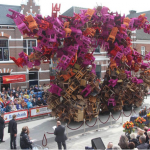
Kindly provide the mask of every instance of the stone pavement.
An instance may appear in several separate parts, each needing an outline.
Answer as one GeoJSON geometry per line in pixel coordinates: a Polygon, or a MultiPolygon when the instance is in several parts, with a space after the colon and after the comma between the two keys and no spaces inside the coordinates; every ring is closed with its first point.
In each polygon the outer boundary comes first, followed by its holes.
{"type": "MultiPolygon", "coordinates": [[[[101,137],[106,147],[108,142],[113,142],[115,146],[116,144],[117,146],[121,134],[124,134],[122,130],[122,125],[119,124],[122,122],[122,117],[120,117],[120,118],[117,122],[112,120],[112,118],[105,124],[103,124],[99,122],[99,126],[101,131],[95,132],[98,126],[97,122],[95,126],[90,128],[91,127],[86,126],[86,135],[83,136],[84,130],[83,126],[79,129],[75,131],[67,128],[67,132],[70,140],[66,141],[68,149],[85,149],[85,146],[91,146],[91,139],[98,137],[101,137]],[[115,124],[113,128],[109,128],[110,124],[111,126],[110,120],[114,124],[115,124]]],[[[18,124],[17,145],[19,150],[19,141],[20,141],[19,137],[21,130],[23,126],[28,126],[30,130],[30,136],[32,139],[36,139],[36,143],[35,141],[34,143],[39,145],[42,146],[42,140],[44,133],[44,131],[50,132],[52,133],[53,131],[52,127],[57,124],[56,123],[56,119],[48,117],[39,120],[35,120],[24,122],[18,122],[18,124]]],[[[55,136],[53,134],[46,134],[48,145],[47,143],[47,147],[50,149],[57,149],[57,144],[54,140],[55,136]]],[[[5,143],[0,143],[0,149],[9,149],[10,138],[9,137],[7,125],[4,132],[4,137],[5,143]]],[[[69,127],[74,128],[72,129],[79,127],[81,124],[81,122],[77,123],[78,122],[73,122],[69,124],[69,127]]],[[[104,122],[106,121],[109,115],[110,114],[106,114],[104,115],[100,115],[100,119],[104,122]]],[[[150,97],[147,98],[149,99],[145,99],[145,103],[142,105],[149,107],[150,105],[149,100],[150,102],[150,97]]],[[[119,116],[120,112],[116,112],[112,114],[116,120],[119,116]]],[[[91,122],[86,122],[91,126],[95,123],[95,117],[91,122]]],[[[130,119],[128,118],[130,117],[123,117],[123,123],[124,122],[130,119]]],[[[127,111],[124,113],[128,116],[129,115],[131,111],[127,111]]],[[[134,110],[138,113],[140,109],[141,108],[137,108],[134,110]]],[[[64,125],[67,123],[61,123],[64,125]]]]}

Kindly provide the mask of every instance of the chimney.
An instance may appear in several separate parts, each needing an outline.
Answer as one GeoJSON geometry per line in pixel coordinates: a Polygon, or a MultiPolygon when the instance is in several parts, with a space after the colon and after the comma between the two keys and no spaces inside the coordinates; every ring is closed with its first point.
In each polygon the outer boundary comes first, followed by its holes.
{"type": "Polygon", "coordinates": [[[135,12],[137,11],[133,10],[128,11],[131,13],[129,14],[132,14],[137,13],[135,12]]]}

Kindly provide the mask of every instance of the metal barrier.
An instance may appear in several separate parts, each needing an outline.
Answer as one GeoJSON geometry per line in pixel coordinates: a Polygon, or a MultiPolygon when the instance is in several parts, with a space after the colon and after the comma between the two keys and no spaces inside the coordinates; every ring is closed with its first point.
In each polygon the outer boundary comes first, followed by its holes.
{"type": "Polygon", "coordinates": [[[34,107],[29,109],[23,109],[15,111],[7,112],[4,113],[4,117],[5,123],[7,123],[12,119],[12,115],[14,114],[18,115],[17,116],[16,120],[25,120],[30,119],[41,116],[49,115],[51,112],[51,110],[47,109],[47,106],[42,106],[38,107],[34,107]]]}
{"type": "MultiPolygon", "coordinates": [[[[107,120],[104,122],[103,123],[98,115],[93,125],[92,126],[88,125],[88,124],[85,120],[84,118],[84,120],[79,127],[75,128],[68,127],[70,126],[68,125],[67,123],[65,127],[66,129],[67,138],[69,139],[68,133],[68,129],[73,130],[77,130],[83,126],[84,124],[84,131],[82,135],[85,135],[86,134],[85,129],[85,125],[86,125],[90,128],[95,126],[97,122],[97,125],[98,127],[96,131],[99,131],[99,122],[103,124],[106,124],[109,120],[110,118],[110,127],[112,127],[112,119],[116,121],[118,121],[122,115],[122,126],[123,124],[123,117],[126,116],[124,117],[128,117],[132,115],[133,115],[133,113],[137,114],[136,113],[133,107],[132,108],[132,109],[129,115],[129,116],[126,115],[122,109],[121,111],[118,118],[116,120],[114,117],[112,113],[110,111],[110,115],[109,115],[107,120]]],[[[47,146],[47,142],[46,133],[49,134],[55,134],[53,133],[45,132],[43,138],[42,143],[43,146],[47,146]],[[44,138],[46,140],[46,144],[43,144],[44,142],[44,138]]]]}

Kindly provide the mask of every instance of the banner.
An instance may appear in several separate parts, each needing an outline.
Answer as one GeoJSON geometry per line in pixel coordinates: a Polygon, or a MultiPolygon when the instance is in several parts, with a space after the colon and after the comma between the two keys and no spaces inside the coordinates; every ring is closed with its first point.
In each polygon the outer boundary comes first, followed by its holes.
{"type": "Polygon", "coordinates": [[[48,106],[43,106],[41,107],[31,108],[30,111],[30,117],[36,117],[37,116],[49,114],[51,111],[51,110],[46,107],[48,106]]]}
{"type": "Polygon", "coordinates": [[[24,75],[7,75],[9,76],[5,76],[1,77],[3,78],[3,84],[14,83],[21,82],[25,82],[26,80],[26,76],[24,75]]]}
{"type": "Polygon", "coordinates": [[[15,113],[17,117],[16,116],[16,120],[18,120],[27,119],[28,117],[28,110],[18,110],[20,111],[16,111],[5,113],[4,116],[5,123],[8,123],[11,119],[12,121],[12,117],[15,113]]]}

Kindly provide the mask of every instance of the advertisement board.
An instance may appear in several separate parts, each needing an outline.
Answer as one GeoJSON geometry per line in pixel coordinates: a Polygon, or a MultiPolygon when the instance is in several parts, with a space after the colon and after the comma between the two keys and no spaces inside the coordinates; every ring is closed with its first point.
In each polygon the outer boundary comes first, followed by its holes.
{"type": "Polygon", "coordinates": [[[50,114],[51,112],[51,110],[46,107],[48,106],[43,106],[41,107],[31,108],[30,111],[30,117],[34,117],[42,115],[50,114]]]}
{"type": "Polygon", "coordinates": [[[7,75],[9,76],[5,76],[1,77],[3,78],[3,84],[14,83],[21,82],[25,82],[26,80],[26,76],[24,75],[7,75]]]}
{"type": "Polygon", "coordinates": [[[16,114],[17,118],[16,116],[16,120],[18,120],[27,119],[28,117],[28,110],[18,110],[20,111],[16,111],[5,113],[4,116],[5,123],[7,123],[11,120],[13,115],[16,114]]]}

